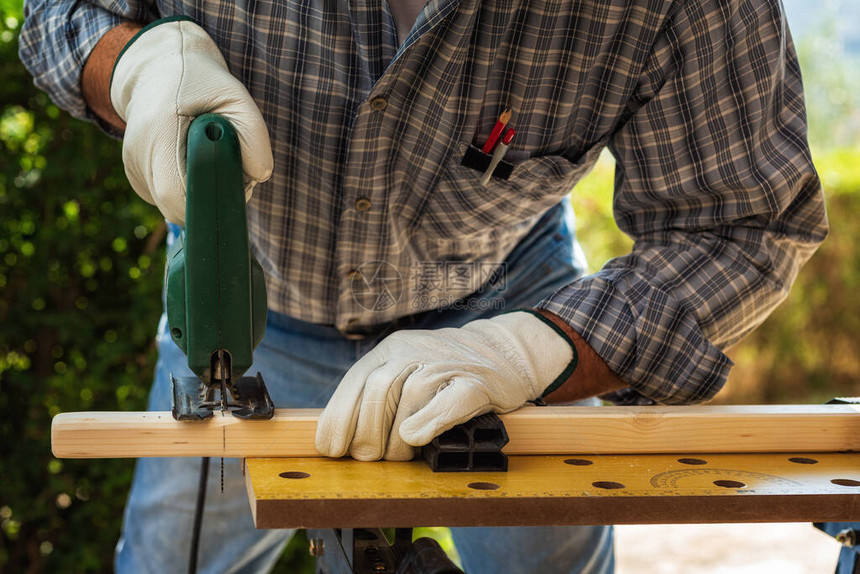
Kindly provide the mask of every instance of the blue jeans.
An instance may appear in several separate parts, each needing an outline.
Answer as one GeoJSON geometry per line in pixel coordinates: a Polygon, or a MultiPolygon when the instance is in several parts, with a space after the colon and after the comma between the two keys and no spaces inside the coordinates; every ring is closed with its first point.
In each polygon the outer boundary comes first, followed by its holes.
{"type": "MultiPolygon", "coordinates": [[[[186,572],[201,459],[195,458],[139,458],[116,553],[116,569],[123,574],[186,572]]],[[[573,233],[573,215],[567,202],[549,211],[507,259],[505,280],[470,297],[462,309],[426,312],[404,320],[391,327],[430,329],[456,326],[503,311],[531,305],[582,274],[585,265],[573,233]]],[[[387,334],[384,330],[361,340],[347,340],[334,327],[311,324],[270,312],[265,337],[255,353],[255,363],[250,372],[261,371],[276,407],[323,407],[350,366],[387,334]]],[[[470,574],[529,573],[610,573],[614,567],[612,531],[608,526],[556,527],[456,528],[451,531],[465,570],[470,574]]],[[[267,572],[275,562],[293,530],[254,530],[239,460],[224,459],[224,493],[220,492],[219,462],[216,458],[211,466],[200,543],[199,573],[267,572]]],[[[167,412],[171,406],[169,375],[191,376],[184,354],[171,342],[163,316],[157,338],[159,356],[148,409],[167,412]]]]}

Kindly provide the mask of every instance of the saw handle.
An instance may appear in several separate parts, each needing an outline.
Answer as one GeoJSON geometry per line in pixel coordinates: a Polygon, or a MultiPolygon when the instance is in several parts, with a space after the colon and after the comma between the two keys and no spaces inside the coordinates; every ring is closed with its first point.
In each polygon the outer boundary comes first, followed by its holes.
{"type": "Polygon", "coordinates": [[[187,140],[186,226],[168,254],[167,311],[171,337],[188,356],[188,365],[197,376],[208,379],[211,373],[212,355],[220,350],[230,354],[230,379],[237,380],[249,369],[253,361],[253,351],[264,335],[267,311],[265,284],[262,268],[250,252],[246,214],[243,167],[238,135],[228,119],[216,114],[204,114],[195,119],[189,127],[187,140]]]}

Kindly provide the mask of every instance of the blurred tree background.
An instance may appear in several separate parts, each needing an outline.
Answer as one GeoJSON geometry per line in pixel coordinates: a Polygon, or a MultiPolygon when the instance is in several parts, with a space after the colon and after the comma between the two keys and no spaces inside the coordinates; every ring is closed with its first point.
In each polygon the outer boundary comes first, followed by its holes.
{"type": "Polygon", "coordinates": [[[21,21],[20,2],[4,2],[0,11],[0,146],[0,403],[2,438],[0,445],[0,568],[9,572],[77,572],[107,569],[132,471],[134,460],[60,461],[50,454],[50,418],[61,411],[100,409],[143,409],[155,357],[153,335],[160,309],[160,285],[164,256],[161,244],[165,229],[158,212],[133,197],[124,175],[118,145],[88,125],[62,112],[36,89],[17,58],[17,34],[21,21]]]}
{"type": "MultiPolygon", "coordinates": [[[[70,118],[34,87],[17,57],[17,34],[22,20],[20,0],[0,0],[0,309],[0,562],[0,572],[97,572],[109,570],[133,465],[131,460],[60,461],[50,454],[50,417],[66,410],[143,410],[155,358],[153,336],[161,307],[164,224],[156,210],[137,199],[124,178],[119,145],[90,125],[70,118]]],[[[718,402],[745,403],[821,403],[834,396],[859,394],[860,362],[857,335],[860,331],[860,217],[860,107],[858,103],[860,58],[841,52],[826,29],[799,44],[807,90],[814,157],[825,186],[832,229],[830,237],[801,274],[788,300],[749,338],[728,352],[738,364],[718,402]]],[[[612,160],[607,155],[573,193],[580,234],[593,268],[628,249],[631,242],[616,229],[611,214],[612,160]]],[[[304,541],[297,538],[277,567],[279,572],[308,571],[304,541]]]]}

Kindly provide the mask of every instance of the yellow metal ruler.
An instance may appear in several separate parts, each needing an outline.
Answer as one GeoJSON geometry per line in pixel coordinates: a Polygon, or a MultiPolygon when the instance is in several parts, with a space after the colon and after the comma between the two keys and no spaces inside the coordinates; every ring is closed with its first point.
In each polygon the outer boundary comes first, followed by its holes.
{"type": "Polygon", "coordinates": [[[321,528],[437,526],[490,526],[582,524],[614,524],[811,521],[860,521],[860,453],[807,453],[748,454],[511,456],[507,473],[433,473],[423,461],[362,463],[348,459],[302,458],[254,458],[246,460],[246,483],[257,528],[317,527],[321,528]]]}

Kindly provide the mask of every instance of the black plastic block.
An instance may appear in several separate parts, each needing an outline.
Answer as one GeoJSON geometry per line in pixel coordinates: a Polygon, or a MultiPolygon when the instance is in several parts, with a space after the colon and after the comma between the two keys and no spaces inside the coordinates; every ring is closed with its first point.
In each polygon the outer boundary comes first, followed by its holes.
{"type": "Polygon", "coordinates": [[[422,456],[434,472],[492,472],[507,471],[508,459],[501,449],[510,441],[502,420],[495,413],[488,413],[474,418],[443,433],[422,449],[422,456]]]}

